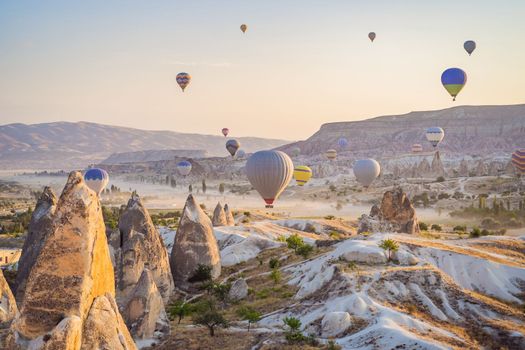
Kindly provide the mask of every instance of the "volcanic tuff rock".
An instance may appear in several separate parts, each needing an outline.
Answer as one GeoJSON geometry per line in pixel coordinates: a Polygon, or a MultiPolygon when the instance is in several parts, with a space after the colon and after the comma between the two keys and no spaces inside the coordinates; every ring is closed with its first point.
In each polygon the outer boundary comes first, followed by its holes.
{"type": "Polygon", "coordinates": [[[143,339],[150,339],[157,335],[170,333],[169,322],[165,310],[163,299],[157,288],[152,275],[148,269],[144,269],[138,282],[128,299],[127,304],[123,309],[122,314],[134,338],[143,339]]]}
{"type": "Polygon", "coordinates": [[[120,265],[117,269],[118,273],[117,280],[117,300],[120,305],[124,305],[140,278],[145,268],[149,269],[157,287],[165,302],[167,302],[174,289],[173,281],[170,270],[168,254],[165,245],[153,223],[147,210],[144,206],[139,196],[134,192],[128,202],[126,207],[120,216],[119,220],[120,242],[121,246],[116,255],[116,263],[120,265]]]}
{"type": "Polygon", "coordinates": [[[199,264],[212,267],[212,277],[217,278],[221,272],[221,265],[219,249],[216,239],[213,232],[212,224],[209,218],[196,202],[193,196],[189,195],[186,202],[179,224],[175,238],[170,259],[171,268],[174,280],[177,287],[185,290],[191,289],[191,283],[187,281],[195,272],[199,264]]]}
{"type": "Polygon", "coordinates": [[[398,187],[392,191],[385,192],[382,200],[381,207],[373,206],[369,216],[363,215],[359,221],[359,233],[367,231],[370,232],[386,232],[391,230],[395,232],[412,234],[420,232],[416,215],[415,210],[410,201],[402,189],[398,187]]]}
{"type": "Polygon", "coordinates": [[[215,227],[221,226],[225,226],[227,225],[227,221],[226,217],[225,212],[221,204],[218,202],[214,210],[213,216],[212,219],[212,225],[215,227]]]}
{"type": "Polygon", "coordinates": [[[225,204],[224,209],[225,214],[227,223],[227,226],[235,226],[235,221],[232,212],[231,212],[229,207],[228,204],[225,204]]]}
{"type": "Polygon", "coordinates": [[[469,172],[468,163],[465,159],[462,159],[459,166],[458,175],[461,177],[467,177],[469,176],[469,172]]]}
{"type": "Polygon", "coordinates": [[[352,324],[350,313],[346,312],[332,312],[328,313],[323,317],[322,322],[322,333],[323,337],[336,337],[342,335],[352,324]]]}
{"type": "Polygon", "coordinates": [[[4,277],[3,273],[0,269],[0,323],[11,321],[15,316],[18,311],[15,299],[7,282],[4,277]]]}
{"type": "Polygon", "coordinates": [[[231,286],[229,293],[229,298],[232,300],[236,301],[241,300],[247,297],[248,293],[248,284],[247,284],[245,279],[243,278],[239,278],[241,279],[236,280],[231,286]]]}
{"type": "Polygon", "coordinates": [[[18,270],[15,285],[16,286],[14,291],[16,296],[17,302],[21,304],[24,294],[27,280],[31,269],[35,263],[45,241],[51,233],[53,229],[52,220],[56,209],[57,199],[54,193],[50,187],[45,187],[37,202],[28,227],[28,233],[23,246],[21,256],[18,265],[18,270]]]}
{"type": "Polygon", "coordinates": [[[445,176],[445,170],[442,162],[441,159],[439,151],[436,151],[432,160],[431,165],[431,174],[436,177],[441,176],[445,176]]]}
{"type": "Polygon", "coordinates": [[[26,289],[19,314],[13,322],[8,340],[8,349],[96,349],[100,348],[123,349],[136,349],[135,345],[116,307],[114,298],[115,290],[113,268],[110,260],[101,208],[96,194],[87,188],[80,172],[71,172],[57,205],[52,224],[55,228],[45,241],[27,280],[26,289]]]}

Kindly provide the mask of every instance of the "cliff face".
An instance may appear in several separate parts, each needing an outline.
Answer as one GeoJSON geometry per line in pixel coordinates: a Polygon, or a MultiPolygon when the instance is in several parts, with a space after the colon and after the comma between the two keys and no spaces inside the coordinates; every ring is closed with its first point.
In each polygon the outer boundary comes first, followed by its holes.
{"type": "Polygon", "coordinates": [[[412,112],[404,115],[379,117],[362,121],[350,122],[327,123],[322,125],[319,131],[306,140],[278,148],[289,152],[294,147],[299,146],[303,155],[317,155],[335,146],[339,137],[346,137],[349,141],[348,151],[357,157],[371,157],[388,156],[409,151],[412,144],[421,143],[426,147],[431,148],[425,138],[425,130],[432,126],[441,126],[445,131],[445,137],[439,147],[449,154],[487,155],[498,151],[507,153],[519,147],[520,140],[525,139],[525,105],[515,105],[511,106],[462,106],[437,111],[419,112],[412,112]]]}

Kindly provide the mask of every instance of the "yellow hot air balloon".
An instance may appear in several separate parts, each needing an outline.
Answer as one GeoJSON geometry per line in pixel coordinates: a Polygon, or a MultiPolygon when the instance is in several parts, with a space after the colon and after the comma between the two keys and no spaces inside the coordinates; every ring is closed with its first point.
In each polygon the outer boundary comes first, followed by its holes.
{"type": "Polygon", "coordinates": [[[247,25],[246,24],[242,24],[240,27],[241,31],[244,33],[245,33],[247,29],[247,25]]]}
{"type": "Polygon", "coordinates": [[[295,179],[298,186],[303,186],[309,181],[312,176],[312,170],[307,166],[296,166],[294,170],[293,175],[294,179],[295,179]]]}

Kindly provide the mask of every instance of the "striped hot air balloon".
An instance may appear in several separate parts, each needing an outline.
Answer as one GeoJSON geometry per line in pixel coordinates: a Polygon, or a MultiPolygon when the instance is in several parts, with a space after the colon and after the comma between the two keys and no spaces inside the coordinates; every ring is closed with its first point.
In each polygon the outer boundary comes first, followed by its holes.
{"type": "Polygon", "coordinates": [[[248,160],[245,167],[247,176],[249,181],[254,188],[261,196],[266,203],[266,208],[273,208],[273,204],[288,185],[293,175],[294,167],[291,159],[286,153],[279,151],[258,151],[251,156],[248,160]]]}
{"type": "Polygon", "coordinates": [[[466,84],[467,80],[467,76],[465,72],[461,69],[457,68],[449,68],[443,72],[441,77],[441,81],[444,87],[453,98],[453,101],[455,101],[456,97],[466,84]]]}
{"type": "Polygon", "coordinates": [[[426,136],[427,140],[431,143],[433,147],[437,147],[437,146],[443,139],[445,134],[443,129],[439,127],[431,127],[426,130],[426,136]]]}
{"type": "Polygon", "coordinates": [[[330,160],[335,160],[337,156],[337,151],[334,149],[330,149],[325,152],[325,154],[326,158],[330,160]]]}
{"type": "Polygon", "coordinates": [[[303,186],[309,181],[312,176],[312,170],[307,166],[298,166],[294,168],[293,176],[298,186],[303,186]]]}
{"type": "Polygon", "coordinates": [[[177,163],[177,171],[178,171],[180,175],[185,176],[189,175],[192,169],[192,164],[188,161],[184,160],[177,163]]]}
{"type": "Polygon", "coordinates": [[[177,82],[181,88],[184,93],[185,88],[189,85],[189,84],[191,80],[191,76],[188,73],[182,72],[178,74],[177,73],[176,80],[177,82]]]}
{"type": "Polygon", "coordinates": [[[109,176],[107,172],[103,169],[97,168],[89,168],[84,174],[84,181],[88,187],[99,195],[109,182],[109,176]]]}
{"type": "Polygon", "coordinates": [[[414,153],[419,153],[423,151],[423,146],[420,144],[413,144],[411,148],[411,151],[414,153]]]}
{"type": "Polygon", "coordinates": [[[516,169],[519,174],[525,174],[525,149],[519,149],[512,153],[511,160],[516,169]]]}

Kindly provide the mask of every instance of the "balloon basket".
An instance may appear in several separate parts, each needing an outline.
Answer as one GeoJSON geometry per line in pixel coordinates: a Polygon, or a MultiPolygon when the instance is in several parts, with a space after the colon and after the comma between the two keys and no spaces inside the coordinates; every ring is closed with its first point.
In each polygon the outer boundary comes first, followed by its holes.
{"type": "Polygon", "coordinates": [[[272,207],[273,209],[273,205],[266,205],[265,208],[271,209],[272,207]]]}

